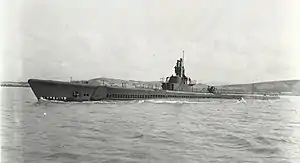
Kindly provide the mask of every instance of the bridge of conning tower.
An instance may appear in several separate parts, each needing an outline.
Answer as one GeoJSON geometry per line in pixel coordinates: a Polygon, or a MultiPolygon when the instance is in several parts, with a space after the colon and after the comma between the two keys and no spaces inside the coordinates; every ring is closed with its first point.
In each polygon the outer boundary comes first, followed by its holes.
{"type": "Polygon", "coordinates": [[[181,77],[185,76],[185,71],[183,63],[183,59],[181,58],[178,60],[177,61],[176,66],[173,68],[175,68],[175,72],[176,76],[181,77]]]}
{"type": "Polygon", "coordinates": [[[188,91],[189,87],[194,85],[191,80],[192,79],[188,78],[185,74],[184,61],[184,50],[183,52],[183,57],[178,60],[177,61],[175,67],[174,66],[175,72],[175,76],[172,75],[172,76],[166,78],[166,80],[163,84],[162,82],[162,88],[165,90],[175,90],[188,91]]]}
{"type": "MultiPolygon", "coordinates": [[[[181,78],[180,82],[184,82],[181,84],[187,84],[189,79],[189,83],[191,83],[191,79],[186,77],[185,73],[184,60],[184,50],[183,52],[183,57],[178,60],[177,60],[176,64],[174,68],[175,70],[175,74],[177,78],[181,78]]],[[[170,82],[173,83],[173,81],[171,79],[173,76],[171,76],[170,79],[169,83],[170,82]]]]}

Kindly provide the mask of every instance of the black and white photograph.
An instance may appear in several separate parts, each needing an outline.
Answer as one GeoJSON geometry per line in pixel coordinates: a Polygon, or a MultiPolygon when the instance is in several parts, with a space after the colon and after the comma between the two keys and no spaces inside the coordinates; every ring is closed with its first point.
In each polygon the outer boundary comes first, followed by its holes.
{"type": "Polygon", "coordinates": [[[300,0],[294,0],[1,0],[0,68],[1,162],[6,163],[300,163],[300,0]]]}

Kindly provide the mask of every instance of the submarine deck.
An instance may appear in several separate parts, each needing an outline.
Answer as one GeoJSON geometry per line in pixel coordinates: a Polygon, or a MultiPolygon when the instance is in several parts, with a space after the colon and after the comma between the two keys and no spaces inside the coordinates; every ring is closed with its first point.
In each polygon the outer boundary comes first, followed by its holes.
{"type": "Polygon", "coordinates": [[[38,99],[42,98],[44,99],[66,101],[89,101],[112,100],[126,100],[145,99],[168,98],[209,98],[232,99],[250,98],[257,99],[277,99],[280,97],[274,96],[270,96],[242,94],[227,94],[192,92],[174,91],[157,89],[135,88],[118,87],[110,86],[93,85],[73,83],[57,81],[45,80],[31,79],[28,81],[34,93],[38,99]]]}

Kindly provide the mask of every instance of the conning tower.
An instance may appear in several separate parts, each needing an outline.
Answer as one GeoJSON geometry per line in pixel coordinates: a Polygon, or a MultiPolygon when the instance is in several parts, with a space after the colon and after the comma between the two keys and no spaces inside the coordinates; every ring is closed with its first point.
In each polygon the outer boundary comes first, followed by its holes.
{"type": "Polygon", "coordinates": [[[194,83],[192,83],[191,78],[189,78],[185,75],[184,60],[184,50],[183,53],[183,57],[178,60],[177,60],[176,64],[174,68],[175,72],[175,76],[173,75],[169,77],[167,77],[165,82],[162,83],[162,89],[165,90],[182,91],[188,91],[188,92],[192,91],[191,87],[196,84],[194,83]]]}

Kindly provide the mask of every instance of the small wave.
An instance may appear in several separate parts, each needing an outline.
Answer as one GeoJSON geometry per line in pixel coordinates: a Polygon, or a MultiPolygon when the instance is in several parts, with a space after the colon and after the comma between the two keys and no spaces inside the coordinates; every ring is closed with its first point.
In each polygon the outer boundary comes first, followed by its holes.
{"type": "Polygon", "coordinates": [[[90,104],[116,104],[122,102],[120,101],[85,101],[83,102],[73,102],[75,103],[90,104]]]}
{"type": "Polygon", "coordinates": [[[85,139],[95,141],[107,142],[107,140],[105,138],[93,136],[83,135],[77,135],[73,136],[81,140],[82,142],[84,138],[85,139]]]}
{"type": "Polygon", "coordinates": [[[123,103],[121,102],[125,103],[129,101],[119,101],[115,100],[107,101],[109,100],[97,101],[84,101],[80,102],[76,101],[65,101],[53,100],[41,99],[36,103],[39,104],[47,102],[45,103],[51,103],[66,104],[112,104],[123,103]]]}
{"type": "Polygon", "coordinates": [[[268,154],[266,155],[271,154],[277,154],[281,153],[281,150],[279,148],[275,147],[271,148],[252,148],[248,150],[251,151],[254,153],[259,154],[263,154],[261,155],[268,154]]]}
{"type": "Polygon", "coordinates": [[[95,158],[89,155],[82,154],[82,153],[80,154],[67,152],[63,152],[61,153],[56,153],[49,155],[45,157],[48,160],[56,160],[56,162],[66,162],[70,160],[72,160],[72,162],[90,162],[95,159],[95,158]]]}
{"type": "Polygon", "coordinates": [[[259,143],[265,145],[272,145],[273,144],[269,138],[262,136],[257,136],[259,137],[255,137],[255,140],[259,143]]]}
{"type": "Polygon", "coordinates": [[[135,138],[140,138],[144,137],[144,134],[140,133],[138,134],[136,134],[129,138],[137,139],[135,138]]]}
{"type": "Polygon", "coordinates": [[[225,135],[227,136],[223,137],[223,141],[225,142],[221,143],[223,144],[218,146],[224,146],[228,148],[238,149],[242,149],[246,148],[247,149],[252,147],[252,145],[249,141],[244,138],[238,136],[230,135],[225,135]]]}
{"type": "Polygon", "coordinates": [[[237,103],[242,103],[246,104],[248,102],[242,98],[238,100],[237,103]]]}
{"type": "Polygon", "coordinates": [[[216,103],[216,101],[193,101],[183,100],[185,101],[181,100],[146,100],[145,102],[153,103],[158,104],[196,104],[211,103],[216,103]]]}
{"type": "Polygon", "coordinates": [[[144,103],[146,101],[144,100],[139,100],[138,103],[144,103]]]}
{"type": "Polygon", "coordinates": [[[41,99],[37,102],[35,103],[38,105],[43,103],[47,103],[64,104],[123,104],[128,104],[137,103],[141,104],[142,103],[146,103],[165,104],[194,104],[213,103],[220,103],[220,101],[216,100],[203,100],[199,101],[181,100],[163,100],[157,99],[151,100],[110,100],[92,101],[85,101],[81,102],[73,101],[65,101],[53,100],[41,99]]]}
{"type": "Polygon", "coordinates": [[[35,104],[49,103],[66,104],[120,104],[125,103],[123,104],[130,103],[128,104],[137,103],[143,103],[146,101],[144,100],[109,100],[93,101],[84,101],[80,102],[76,101],[65,101],[53,100],[41,99],[35,104]]]}
{"type": "Polygon", "coordinates": [[[65,158],[77,160],[81,155],[77,154],[67,153],[57,153],[47,156],[48,159],[54,159],[61,158],[65,158]]]}
{"type": "Polygon", "coordinates": [[[77,126],[65,125],[61,125],[63,126],[59,126],[57,127],[64,128],[73,128],[77,126]]]}
{"type": "Polygon", "coordinates": [[[42,103],[46,103],[44,102],[49,103],[68,103],[64,101],[54,100],[49,100],[41,98],[42,99],[39,99],[37,103],[41,104],[42,103]]]}
{"type": "Polygon", "coordinates": [[[292,138],[294,137],[289,137],[285,138],[280,136],[274,137],[267,137],[259,136],[254,139],[256,139],[258,143],[265,145],[274,145],[278,142],[287,143],[292,143],[290,144],[296,143],[296,139],[292,138]]]}

